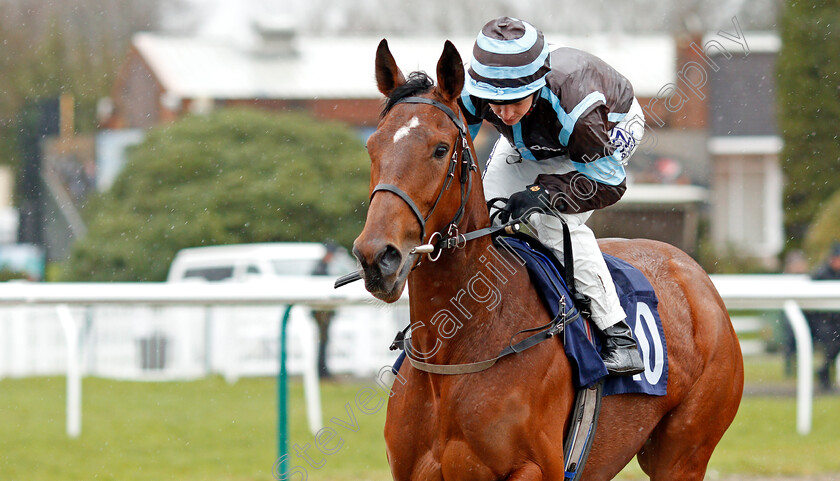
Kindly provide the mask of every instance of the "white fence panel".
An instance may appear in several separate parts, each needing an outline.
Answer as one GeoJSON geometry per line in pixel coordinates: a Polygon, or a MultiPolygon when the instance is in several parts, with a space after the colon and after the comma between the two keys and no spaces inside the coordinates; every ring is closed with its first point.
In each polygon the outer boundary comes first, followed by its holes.
{"type": "MultiPolygon", "coordinates": [[[[279,325],[284,308],[279,306],[186,306],[133,304],[81,306],[69,307],[71,317],[78,327],[81,375],[130,380],[162,380],[189,379],[219,373],[232,382],[242,376],[268,376],[277,374],[279,325]]],[[[41,306],[0,306],[0,378],[66,374],[67,344],[55,307],[41,306]]],[[[332,373],[359,376],[372,376],[384,365],[395,360],[397,355],[387,349],[396,332],[408,322],[407,309],[366,306],[350,306],[338,309],[330,327],[327,362],[332,373]]],[[[289,327],[287,367],[290,375],[302,374],[305,363],[316,362],[318,331],[308,306],[295,306],[292,311],[289,327]]]]}

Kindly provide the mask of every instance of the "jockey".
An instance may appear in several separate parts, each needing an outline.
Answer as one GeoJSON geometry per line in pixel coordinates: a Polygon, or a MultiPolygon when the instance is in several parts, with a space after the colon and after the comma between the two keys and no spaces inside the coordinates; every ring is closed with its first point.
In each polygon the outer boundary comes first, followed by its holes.
{"type": "Polygon", "coordinates": [[[550,49],[541,31],[530,24],[514,18],[502,17],[486,23],[476,39],[464,89],[459,102],[474,139],[483,121],[493,125],[500,133],[485,170],[483,181],[486,199],[510,198],[498,217],[501,221],[553,211],[553,215],[535,215],[528,219],[541,241],[563,258],[563,238],[561,218],[568,224],[574,256],[574,271],[577,290],[591,299],[591,317],[604,341],[603,358],[608,371],[613,374],[628,375],[643,372],[644,366],[610,275],[593,233],[585,224],[592,212],[616,203],[626,190],[625,164],[641,140],[644,128],[644,116],[629,81],[601,59],[585,52],[570,48],[550,49]]]}

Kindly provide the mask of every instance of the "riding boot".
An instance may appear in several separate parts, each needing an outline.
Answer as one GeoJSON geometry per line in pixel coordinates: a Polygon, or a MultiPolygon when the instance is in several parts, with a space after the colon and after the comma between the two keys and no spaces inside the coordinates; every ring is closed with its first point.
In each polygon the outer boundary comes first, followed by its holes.
{"type": "Polygon", "coordinates": [[[644,365],[638,350],[637,344],[626,321],[623,320],[613,325],[600,331],[604,346],[602,349],[602,356],[607,370],[610,374],[621,375],[633,375],[638,374],[644,371],[644,365]]]}

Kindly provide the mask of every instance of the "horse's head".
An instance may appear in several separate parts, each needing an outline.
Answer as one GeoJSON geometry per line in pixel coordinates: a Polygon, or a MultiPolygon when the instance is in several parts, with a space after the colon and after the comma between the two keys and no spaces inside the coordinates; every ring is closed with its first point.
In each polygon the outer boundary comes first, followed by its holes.
{"type": "Polygon", "coordinates": [[[464,71],[461,58],[453,44],[447,40],[437,66],[437,86],[425,74],[413,73],[407,81],[397,65],[384,39],[378,46],[375,65],[378,89],[388,98],[380,123],[366,143],[371,161],[371,199],[364,229],[355,242],[353,252],[362,265],[367,290],[382,301],[391,302],[399,299],[409,273],[420,254],[412,253],[413,248],[430,241],[430,235],[445,229],[463,207],[464,201],[463,185],[459,189],[460,167],[452,168],[462,160],[465,135],[455,123],[460,121],[457,99],[464,84],[464,71]],[[418,98],[429,99],[433,103],[416,103],[418,98]],[[454,112],[455,120],[446,113],[446,108],[454,112]]]}

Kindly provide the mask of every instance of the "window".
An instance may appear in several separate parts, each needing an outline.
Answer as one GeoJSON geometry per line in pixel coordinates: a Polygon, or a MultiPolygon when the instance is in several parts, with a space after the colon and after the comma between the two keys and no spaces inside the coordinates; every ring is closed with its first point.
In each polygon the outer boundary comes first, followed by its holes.
{"type": "Polygon", "coordinates": [[[184,274],[184,279],[196,279],[201,278],[210,281],[220,281],[232,278],[234,269],[233,266],[226,266],[222,267],[207,267],[187,269],[184,274]]]}
{"type": "Polygon", "coordinates": [[[312,275],[317,265],[317,260],[311,259],[285,259],[281,260],[274,260],[272,263],[276,275],[283,276],[301,276],[312,275]]]}

